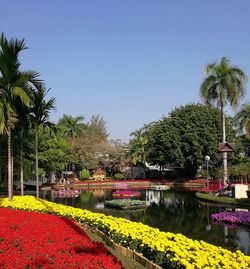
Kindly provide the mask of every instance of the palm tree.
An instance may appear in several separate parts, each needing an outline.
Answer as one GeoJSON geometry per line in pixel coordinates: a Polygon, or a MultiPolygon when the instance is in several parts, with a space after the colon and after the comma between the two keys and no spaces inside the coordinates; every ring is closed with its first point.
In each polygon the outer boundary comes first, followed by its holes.
{"type": "Polygon", "coordinates": [[[247,104],[243,104],[240,111],[236,114],[235,118],[236,122],[239,126],[241,129],[241,130],[245,129],[246,136],[249,140],[250,136],[250,103],[245,103],[247,104]]]}
{"type": "MultiPolygon", "coordinates": [[[[130,134],[133,138],[130,141],[129,146],[130,152],[132,159],[133,164],[136,165],[141,165],[144,169],[146,164],[146,159],[147,153],[146,149],[148,142],[148,138],[145,132],[145,128],[142,128],[130,134]]],[[[145,172],[144,175],[145,177],[145,172]]]]}
{"type": "Polygon", "coordinates": [[[11,142],[12,130],[17,120],[17,115],[15,112],[15,101],[20,100],[23,105],[30,106],[30,97],[27,90],[30,84],[36,86],[42,83],[37,78],[39,74],[33,71],[25,71],[27,72],[20,71],[19,53],[26,49],[24,39],[20,40],[12,39],[8,41],[3,32],[0,36],[0,133],[6,131],[8,138],[8,196],[9,200],[12,200],[13,179],[12,166],[12,147],[11,142]]]}
{"type": "MultiPolygon", "coordinates": [[[[69,115],[69,116],[64,114],[62,118],[59,120],[58,125],[58,126],[63,128],[64,131],[65,129],[65,135],[71,140],[74,138],[83,136],[85,130],[86,132],[87,128],[87,125],[83,123],[84,118],[83,116],[79,116],[73,117],[69,115]]],[[[70,166],[72,171],[74,170],[74,164],[71,162],[70,166]]]]}
{"type": "Polygon", "coordinates": [[[45,99],[46,96],[49,91],[49,90],[45,91],[44,87],[38,87],[36,91],[35,90],[32,97],[33,105],[30,111],[30,117],[31,123],[35,131],[35,159],[36,181],[36,197],[39,198],[39,175],[38,168],[39,170],[38,163],[38,144],[39,140],[38,133],[40,127],[43,128],[48,128],[55,131],[56,130],[55,125],[49,121],[49,113],[53,110],[55,110],[55,98],[50,98],[47,102],[45,99]]]}
{"type": "Polygon", "coordinates": [[[71,138],[75,137],[80,136],[83,134],[84,129],[86,129],[86,125],[83,122],[84,118],[83,116],[79,116],[73,117],[69,115],[69,116],[64,114],[62,118],[59,120],[58,124],[59,126],[63,126],[65,128],[65,132],[66,136],[71,138]]]}
{"type": "MultiPolygon", "coordinates": [[[[27,137],[27,136],[30,124],[30,117],[29,119],[30,108],[26,106],[25,106],[19,101],[15,103],[15,106],[16,112],[18,116],[18,121],[16,126],[15,127],[17,135],[19,148],[20,154],[20,182],[21,196],[25,195],[24,194],[24,161],[23,163],[24,157],[24,150],[23,152],[25,137],[27,137]]],[[[31,91],[30,96],[33,95],[31,91]]]]}
{"type": "MultiPolygon", "coordinates": [[[[245,85],[247,81],[247,77],[241,69],[236,66],[230,66],[227,58],[223,57],[218,64],[215,62],[207,65],[205,69],[206,76],[203,81],[200,87],[200,95],[203,101],[209,104],[215,104],[219,107],[221,112],[222,132],[222,143],[226,143],[225,117],[225,106],[229,103],[234,110],[238,106],[240,99],[244,96],[245,92],[245,85]]],[[[223,176],[224,184],[227,179],[227,153],[223,153],[223,176]]]]}

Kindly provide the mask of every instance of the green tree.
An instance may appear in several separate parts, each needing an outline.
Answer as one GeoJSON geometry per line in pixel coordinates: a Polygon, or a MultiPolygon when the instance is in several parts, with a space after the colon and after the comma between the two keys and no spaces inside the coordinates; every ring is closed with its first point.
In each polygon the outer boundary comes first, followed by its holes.
{"type": "MultiPolygon", "coordinates": [[[[222,143],[225,143],[227,139],[226,137],[225,122],[225,106],[229,103],[234,110],[238,105],[240,100],[244,95],[245,91],[245,85],[247,81],[247,77],[241,69],[236,66],[230,66],[227,58],[223,57],[219,63],[214,62],[206,66],[205,70],[206,76],[202,83],[200,87],[200,95],[203,101],[209,104],[215,104],[219,107],[221,112],[222,132],[222,143]]],[[[223,153],[223,169],[224,173],[223,177],[224,183],[227,179],[227,153],[223,153]]]]}
{"type": "MultiPolygon", "coordinates": [[[[218,109],[210,106],[198,104],[189,104],[175,109],[170,113],[168,117],[164,117],[151,125],[147,134],[148,136],[147,160],[152,164],[156,165],[168,165],[172,167],[177,167],[184,168],[185,176],[193,178],[195,175],[199,166],[204,165],[204,157],[208,154],[211,158],[211,164],[216,167],[220,162],[220,156],[218,150],[218,142],[221,137],[220,126],[220,114],[218,109]]],[[[227,127],[228,135],[231,139],[235,139],[235,133],[230,124],[231,120],[227,119],[227,127]]]]}
{"type": "Polygon", "coordinates": [[[106,127],[106,123],[104,119],[104,118],[99,115],[93,115],[90,120],[90,121],[87,125],[87,129],[88,135],[92,135],[97,136],[101,139],[102,139],[106,140],[108,137],[107,129],[106,127]]]}
{"type": "Polygon", "coordinates": [[[60,128],[58,128],[56,132],[51,132],[48,128],[46,129],[39,130],[39,166],[40,167],[47,173],[52,173],[59,170],[63,170],[66,165],[70,160],[70,145],[66,140],[64,134],[60,128]]]}
{"type": "Polygon", "coordinates": [[[73,117],[69,115],[65,115],[65,113],[61,119],[60,118],[58,124],[59,126],[63,126],[65,128],[65,132],[66,136],[71,138],[81,136],[83,135],[84,131],[86,128],[86,124],[83,123],[84,118],[83,116],[79,116],[73,117]]]}
{"type": "Polygon", "coordinates": [[[16,138],[19,151],[20,159],[20,184],[21,194],[23,197],[24,191],[24,145],[26,141],[25,137],[29,136],[28,135],[29,127],[30,123],[29,118],[29,107],[23,105],[20,101],[16,101],[15,105],[16,109],[16,112],[18,116],[18,120],[16,125],[15,127],[14,134],[16,134],[16,138]]]}
{"type": "Polygon", "coordinates": [[[65,130],[65,134],[67,135],[67,139],[71,147],[71,169],[73,172],[79,163],[85,164],[83,166],[89,168],[98,168],[101,161],[105,159],[105,154],[108,142],[107,141],[107,136],[106,123],[103,118],[98,115],[96,116],[92,116],[90,122],[85,124],[79,120],[83,120],[83,117],[79,117],[73,118],[74,117],[64,115],[62,119],[59,120],[58,125],[65,130]]]}
{"type": "Polygon", "coordinates": [[[146,162],[146,157],[147,153],[146,151],[146,147],[148,143],[148,138],[145,132],[145,128],[141,128],[141,129],[131,133],[132,139],[130,140],[129,147],[132,158],[132,162],[136,165],[138,164],[140,165],[145,166],[146,162]]]}
{"type": "Polygon", "coordinates": [[[44,87],[38,87],[36,91],[34,91],[32,98],[33,105],[30,111],[30,116],[32,125],[33,125],[35,132],[35,158],[36,180],[36,197],[39,198],[39,179],[38,154],[39,132],[39,128],[48,128],[52,130],[55,130],[55,125],[49,121],[49,115],[52,110],[55,110],[55,98],[51,98],[47,101],[45,100],[46,94],[47,94],[49,90],[45,91],[44,87]]]}
{"type": "Polygon", "coordinates": [[[242,106],[239,112],[235,115],[236,124],[239,125],[240,129],[243,130],[243,129],[245,130],[246,138],[250,139],[250,103],[249,103],[242,105],[242,106]]]}
{"type": "Polygon", "coordinates": [[[3,32],[0,37],[0,133],[7,132],[8,138],[8,196],[9,200],[12,200],[13,181],[12,145],[11,144],[12,130],[14,127],[17,120],[17,115],[15,111],[15,102],[19,99],[23,105],[30,106],[30,98],[28,90],[31,84],[37,86],[42,82],[37,79],[39,74],[33,71],[20,71],[20,65],[19,54],[26,49],[24,39],[20,40],[15,39],[11,39],[8,41],[3,32]]]}

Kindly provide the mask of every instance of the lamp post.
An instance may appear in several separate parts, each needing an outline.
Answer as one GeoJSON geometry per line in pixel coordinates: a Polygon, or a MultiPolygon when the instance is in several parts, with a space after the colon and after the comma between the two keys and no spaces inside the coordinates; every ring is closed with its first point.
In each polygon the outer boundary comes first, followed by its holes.
{"type": "Polygon", "coordinates": [[[206,154],[205,159],[207,166],[207,187],[209,187],[209,166],[210,156],[207,155],[206,154]]]}

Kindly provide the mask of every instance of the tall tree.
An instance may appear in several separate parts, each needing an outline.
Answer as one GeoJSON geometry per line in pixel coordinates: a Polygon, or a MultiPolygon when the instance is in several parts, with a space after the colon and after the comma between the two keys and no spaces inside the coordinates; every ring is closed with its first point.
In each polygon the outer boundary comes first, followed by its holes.
{"type": "Polygon", "coordinates": [[[88,135],[93,135],[100,138],[101,139],[106,140],[108,136],[105,119],[99,115],[93,115],[90,120],[90,121],[87,125],[87,131],[88,135]]]}
{"type": "MultiPolygon", "coordinates": [[[[207,105],[195,104],[189,104],[176,108],[170,113],[168,117],[164,117],[159,121],[152,123],[147,133],[148,138],[147,155],[147,159],[150,164],[168,167],[178,167],[182,169],[175,171],[181,173],[183,173],[178,175],[193,178],[196,174],[198,167],[204,165],[204,156],[208,154],[211,158],[210,164],[217,167],[220,163],[220,156],[218,152],[217,144],[220,138],[220,113],[219,109],[207,105]]],[[[228,136],[232,139],[235,139],[235,134],[230,123],[230,119],[226,118],[226,124],[228,136]]]]}
{"type": "Polygon", "coordinates": [[[39,198],[39,173],[38,168],[39,170],[38,159],[38,148],[39,138],[38,136],[39,132],[39,128],[47,128],[55,130],[56,129],[54,124],[49,121],[49,113],[53,110],[55,110],[55,98],[51,98],[47,101],[46,102],[45,98],[49,90],[45,91],[44,87],[38,87],[36,91],[35,90],[32,97],[33,105],[30,111],[30,115],[32,124],[35,130],[35,158],[36,180],[36,197],[39,198]]]}
{"type": "MultiPolygon", "coordinates": [[[[247,77],[241,69],[236,66],[230,66],[227,58],[223,57],[218,64],[216,61],[206,66],[205,71],[206,76],[203,81],[200,87],[200,95],[203,101],[209,104],[215,104],[219,107],[221,112],[222,132],[222,143],[226,143],[225,117],[225,106],[229,103],[234,110],[238,106],[239,102],[245,93],[245,85],[247,81],[247,77]]],[[[224,184],[227,179],[227,153],[223,153],[223,176],[224,184]]]]}
{"type": "Polygon", "coordinates": [[[145,133],[145,128],[140,128],[142,129],[136,130],[136,131],[131,133],[132,140],[131,138],[129,145],[129,146],[132,158],[132,160],[135,165],[138,164],[145,166],[146,162],[146,147],[148,143],[148,138],[145,133]]]}
{"type": "Polygon", "coordinates": [[[236,115],[235,117],[236,121],[236,124],[239,125],[240,129],[243,130],[244,128],[246,136],[249,140],[250,136],[250,103],[246,103],[248,104],[243,104],[240,110],[236,115]]]}
{"type": "Polygon", "coordinates": [[[0,133],[6,132],[8,136],[8,197],[10,201],[12,199],[13,185],[12,160],[12,156],[11,133],[13,129],[17,119],[17,115],[15,111],[15,104],[16,100],[20,100],[24,105],[29,106],[30,104],[30,97],[27,90],[32,83],[35,86],[41,84],[41,81],[37,79],[39,74],[33,71],[20,71],[20,65],[19,54],[28,47],[25,46],[24,39],[20,40],[14,39],[7,40],[3,32],[0,37],[0,133]]]}
{"type": "Polygon", "coordinates": [[[86,126],[83,122],[84,118],[83,116],[79,116],[73,117],[69,115],[65,115],[65,113],[61,119],[59,119],[58,125],[60,126],[64,126],[66,136],[71,138],[79,136],[81,136],[86,128],[86,126]]]}
{"type": "MultiPolygon", "coordinates": [[[[21,194],[23,197],[24,193],[24,149],[23,151],[24,145],[25,137],[27,137],[30,122],[29,121],[29,107],[25,106],[19,101],[18,100],[15,104],[16,110],[18,117],[18,121],[15,129],[18,139],[19,150],[20,156],[20,184],[21,194]]],[[[31,92],[30,97],[32,94],[31,92]]]]}

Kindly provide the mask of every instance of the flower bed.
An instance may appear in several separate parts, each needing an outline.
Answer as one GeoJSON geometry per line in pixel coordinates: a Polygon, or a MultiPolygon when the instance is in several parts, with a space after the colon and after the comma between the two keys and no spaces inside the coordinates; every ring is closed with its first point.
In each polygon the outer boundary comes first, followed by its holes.
{"type": "Polygon", "coordinates": [[[223,222],[231,223],[236,224],[250,224],[250,212],[248,211],[239,211],[233,212],[223,211],[225,212],[216,213],[211,215],[211,218],[216,221],[223,222]]]}
{"type": "Polygon", "coordinates": [[[9,202],[7,198],[0,198],[0,205],[3,207],[9,207],[35,211],[48,212],[62,216],[68,217],[95,228],[97,228],[106,234],[115,242],[143,254],[144,256],[165,268],[180,269],[191,269],[226,268],[245,269],[250,268],[250,257],[244,254],[240,251],[232,252],[223,248],[214,246],[203,241],[192,240],[180,234],[175,234],[167,232],[160,232],[159,229],[149,227],[149,226],[127,220],[89,211],[50,202],[30,196],[14,197],[12,202],[9,202]]]}
{"type": "Polygon", "coordinates": [[[121,199],[117,199],[115,200],[105,201],[104,205],[107,207],[111,208],[122,209],[138,209],[145,208],[146,206],[146,202],[144,201],[137,200],[121,199]]]}
{"type": "Polygon", "coordinates": [[[141,193],[137,191],[134,191],[126,190],[124,191],[117,191],[113,192],[113,197],[116,198],[116,197],[121,198],[127,198],[140,197],[141,195],[141,193]]]}
{"type": "Polygon", "coordinates": [[[106,250],[103,244],[98,242],[92,242],[89,238],[72,220],[60,218],[57,216],[33,212],[29,212],[4,208],[0,208],[0,268],[52,268],[94,268],[119,269],[122,267],[120,262],[106,250]]]}

